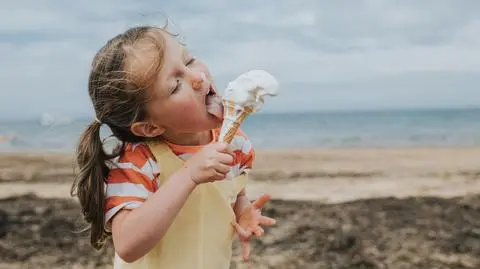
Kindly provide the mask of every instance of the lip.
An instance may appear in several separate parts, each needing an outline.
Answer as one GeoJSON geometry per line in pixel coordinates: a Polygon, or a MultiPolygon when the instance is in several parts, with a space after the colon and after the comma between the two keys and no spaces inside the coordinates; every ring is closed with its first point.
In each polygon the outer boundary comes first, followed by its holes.
{"type": "Polygon", "coordinates": [[[207,104],[207,97],[210,95],[215,95],[216,93],[212,85],[211,85],[206,89],[208,89],[205,93],[203,97],[204,97],[204,103],[207,104]]]}
{"type": "Polygon", "coordinates": [[[215,119],[216,120],[221,121],[223,118],[223,112],[218,112],[217,114],[217,111],[221,111],[221,108],[223,111],[223,105],[218,103],[219,102],[218,97],[219,99],[219,96],[213,84],[212,84],[208,87],[208,91],[204,96],[207,113],[210,117],[215,119]],[[214,109],[210,111],[209,110],[209,109],[214,109]],[[222,107],[217,107],[220,106],[222,107]]]}

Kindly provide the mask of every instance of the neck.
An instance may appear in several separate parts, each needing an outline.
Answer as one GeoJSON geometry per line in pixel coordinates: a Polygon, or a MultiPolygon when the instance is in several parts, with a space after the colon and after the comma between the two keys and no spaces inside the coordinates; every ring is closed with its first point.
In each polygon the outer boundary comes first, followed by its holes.
{"type": "Polygon", "coordinates": [[[169,133],[165,132],[162,136],[164,139],[170,143],[178,145],[188,146],[205,145],[209,143],[210,143],[213,138],[212,133],[209,129],[208,131],[206,131],[195,133],[181,133],[183,134],[177,133],[169,133]]]}

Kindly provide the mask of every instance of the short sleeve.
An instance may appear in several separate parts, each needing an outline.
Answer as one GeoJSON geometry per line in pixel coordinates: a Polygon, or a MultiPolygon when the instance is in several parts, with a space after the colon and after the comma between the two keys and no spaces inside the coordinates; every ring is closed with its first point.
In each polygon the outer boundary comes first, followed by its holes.
{"type": "Polygon", "coordinates": [[[108,223],[116,213],[123,209],[132,209],[137,208],[152,194],[157,190],[158,186],[157,178],[159,174],[159,168],[146,144],[141,143],[135,144],[127,144],[124,151],[121,156],[114,161],[106,181],[105,217],[105,222],[108,223]]]}

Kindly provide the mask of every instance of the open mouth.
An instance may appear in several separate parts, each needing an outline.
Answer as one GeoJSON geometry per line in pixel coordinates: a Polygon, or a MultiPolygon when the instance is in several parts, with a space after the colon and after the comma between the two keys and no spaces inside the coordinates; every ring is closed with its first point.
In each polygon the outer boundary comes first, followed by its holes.
{"type": "Polygon", "coordinates": [[[212,84],[209,88],[209,91],[205,97],[205,103],[207,110],[208,113],[216,117],[217,118],[221,118],[223,115],[223,107],[222,103],[221,98],[217,93],[213,87],[212,84]]]}
{"type": "Polygon", "coordinates": [[[213,96],[217,94],[215,90],[212,85],[210,85],[209,89],[209,93],[208,91],[207,96],[213,96]]]}
{"type": "Polygon", "coordinates": [[[211,98],[216,96],[217,95],[215,90],[212,85],[210,85],[208,93],[205,96],[205,104],[208,105],[209,103],[209,99],[211,99],[211,98]]]}

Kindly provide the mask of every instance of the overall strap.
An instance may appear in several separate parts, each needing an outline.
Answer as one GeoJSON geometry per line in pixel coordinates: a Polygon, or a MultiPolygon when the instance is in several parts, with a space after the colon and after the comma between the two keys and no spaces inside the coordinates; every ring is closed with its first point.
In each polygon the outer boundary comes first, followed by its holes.
{"type": "Polygon", "coordinates": [[[168,145],[164,142],[160,140],[156,141],[151,140],[146,142],[148,146],[155,158],[157,163],[160,167],[160,171],[159,180],[161,184],[167,180],[174,172],[182,167],[184,163],[184,161],[174,154],[168,145]]]}

